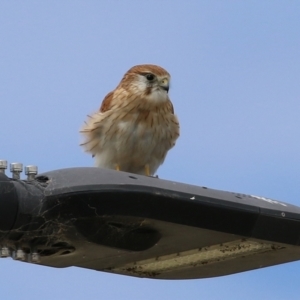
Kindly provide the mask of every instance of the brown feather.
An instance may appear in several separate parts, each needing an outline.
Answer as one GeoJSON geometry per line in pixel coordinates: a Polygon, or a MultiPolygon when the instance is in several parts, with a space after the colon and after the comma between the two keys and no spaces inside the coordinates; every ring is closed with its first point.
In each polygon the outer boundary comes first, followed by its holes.
{"type": "Polygon", "coordinates": [[[107,111],[111,109],[111,106],[114,94],[115,93],[112,92],[108,93],[102,102],[100,109],[100,113],[101,111],[102,113],[107,111]]]}

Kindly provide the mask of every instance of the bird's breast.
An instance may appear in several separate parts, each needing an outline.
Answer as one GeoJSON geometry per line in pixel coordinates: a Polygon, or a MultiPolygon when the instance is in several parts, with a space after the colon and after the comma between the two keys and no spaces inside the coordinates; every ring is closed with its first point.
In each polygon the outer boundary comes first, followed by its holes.
{"type": "Polygon", "coordinates": [[[173,115],[168,116],[166,115],[160,115],[159,113],[147,111],[140,112],[134,112],[109,118],[107,122],[103,122],[104,129],[101,136],[115,149],[119,152],[124,152],[133,153],[137,151],[144,153],[154,153],[158,151],[160,156],[167,151],[173,146],[175,141],[178,136],[178,123],[171,120],[173,115]]]}

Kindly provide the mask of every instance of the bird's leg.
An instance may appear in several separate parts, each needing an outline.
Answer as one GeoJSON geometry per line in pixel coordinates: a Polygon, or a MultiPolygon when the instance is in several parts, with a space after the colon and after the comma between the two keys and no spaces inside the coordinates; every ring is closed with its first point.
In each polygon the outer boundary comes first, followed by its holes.
{"type": "Polygon", "coordinates": [[[146,176],[150,176],[150,169],[149,164],[146,164],[145,167],[145,174],[146,176]]]}
{"type": "Polygon", "coordinates": [[[119,164],[116,164],[115,166],[115,170],[120,171],[120,167],[119,164]]]}

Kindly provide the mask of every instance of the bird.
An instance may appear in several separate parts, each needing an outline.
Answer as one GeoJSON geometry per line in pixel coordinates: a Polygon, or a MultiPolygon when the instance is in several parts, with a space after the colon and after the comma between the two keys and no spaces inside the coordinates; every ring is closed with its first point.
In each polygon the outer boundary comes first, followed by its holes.
{"type": "Polygon", "coordinates": [[[81,145],[85,151],[91,154],[95,159],[95,167],[105,168],[148,176],[153,176],[159,167],[164,161],[168,151],[173,147],[180,133],[179,121],[177,117],[174,113],[173,105],[169,98],[170,74],[163,68],[157,65],[149,64],[135,65],[127,71],[116,88],[105,96],[98,112],[88,116],[80,132],[84,137],[84,141],[81,145]]]}

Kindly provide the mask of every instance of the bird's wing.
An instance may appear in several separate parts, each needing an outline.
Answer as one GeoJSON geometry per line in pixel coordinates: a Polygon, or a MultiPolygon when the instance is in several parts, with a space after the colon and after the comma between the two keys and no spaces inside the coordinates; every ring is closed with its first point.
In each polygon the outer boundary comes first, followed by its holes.
{"type": "Polygon", "coordinates": [[[102,102],[100,109],[99,109],[101,113],[103,113],[111,109],[112,107],[113,93],[114,95],[113,91],[109,93],[108,93],[102,102]]]}

